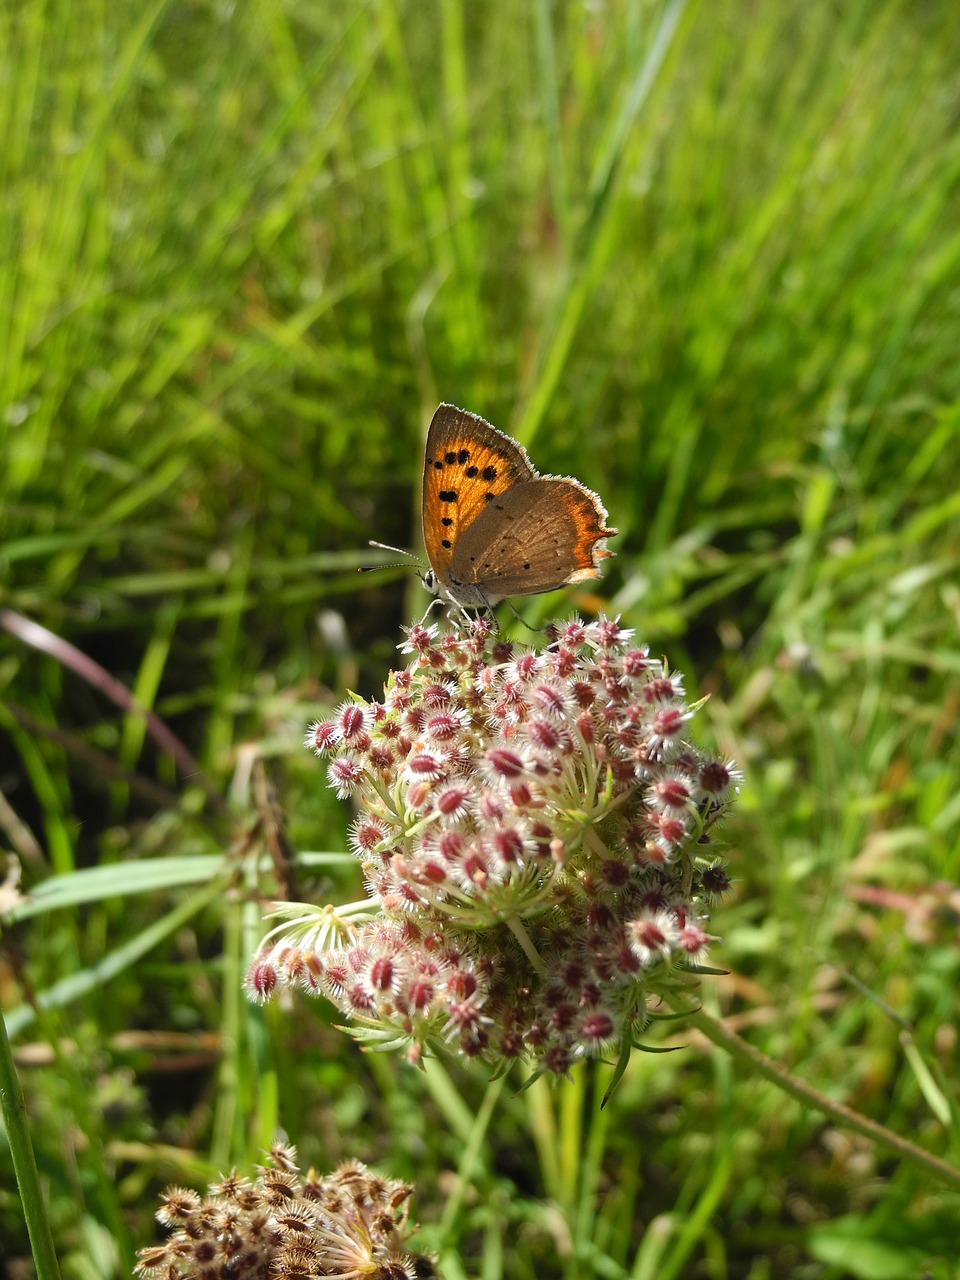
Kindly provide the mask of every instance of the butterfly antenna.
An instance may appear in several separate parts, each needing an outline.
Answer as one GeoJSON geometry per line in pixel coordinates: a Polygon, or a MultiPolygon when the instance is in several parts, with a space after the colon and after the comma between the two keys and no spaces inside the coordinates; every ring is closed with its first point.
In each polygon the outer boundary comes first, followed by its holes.
{"type": "Polygon", "coordinates": [[[408,550],[388,544],[384,544],[378,541],[370,540],[367,545],[375,548],[390,551],[413,560],[419,560],[418,556],[408,550]]]}
{"type": "Polygon", "coordinates": [[[372,547],[393,552],[407,558],[403,561],[390,564],[358,567],[358,572],[362,573],[397,567],[408,567],[411,560],[418,564],[422,564],[420,558],[410,551],[387,544],[372,540],[367,544],[372,547]]]}

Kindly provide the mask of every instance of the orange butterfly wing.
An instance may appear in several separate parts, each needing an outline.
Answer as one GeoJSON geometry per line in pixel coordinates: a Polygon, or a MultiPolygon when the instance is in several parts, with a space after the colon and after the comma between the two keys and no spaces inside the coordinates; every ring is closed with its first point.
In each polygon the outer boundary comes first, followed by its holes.
{"type": "Polygon", "coordinates": [[[457,541],[493,499],[508,490],[536,478],[538,474],[521,446],[480,417],[448,404],[441,404],[435,412],[427,434],[422,493],[422,526],[425,549],[431,566],[441,586],[450,585],[450,567],[457,541]]]}

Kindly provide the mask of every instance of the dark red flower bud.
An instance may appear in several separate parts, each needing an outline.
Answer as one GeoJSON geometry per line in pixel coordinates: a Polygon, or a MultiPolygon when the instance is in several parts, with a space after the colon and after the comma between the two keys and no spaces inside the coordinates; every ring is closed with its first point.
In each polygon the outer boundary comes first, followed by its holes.
{"type": "Polygon", "coordinates": [[[307,745],[318,753],[322,753],[333,748],[339,742],[339,730],[336,723],[332,721],[322,721],[312,725],[308,736],[307,745]]]}
{"type": "Polygon", "coordinates": [[[718,760],[712,760],[704,763],[701,769],[700,776],[701,785],[706,792],[717,795],[722,794],[731,783],[731,772],[729,766],[718,760]]]}
{"type": "Polygon", "coordinates": [[[341,711],[339,717],[340,730],[344,741],[349,743],[354,738],[365,730],[366,717],[362,708],[355,704],[347,704],[341,711]]]}
{"type": "Polygon", "coordinates": [[[486,753],[486,758],[492,768],[501,776],[505,778],[513,778],[520,777],[525,771],[526,767],[522,757],[515,752],[505,747],[498,747],[490,750],[486,753]]]}
{"type": "Polygon", "coordinates": [[[270,999],[277,985],[278,975],[275,966],[263,958],[254,962],[248,971],[246,978],[246,985],[248,989],[258,1001],[265,1002],[270,999]]]}
{"type": "Polygon", "coordinates": [[[392,957],[383,956],[376,959],[373,963],[370,970],[370,980],[373,987],[378,990],[389,990],[394,981],[395,967],[392,957]]]}

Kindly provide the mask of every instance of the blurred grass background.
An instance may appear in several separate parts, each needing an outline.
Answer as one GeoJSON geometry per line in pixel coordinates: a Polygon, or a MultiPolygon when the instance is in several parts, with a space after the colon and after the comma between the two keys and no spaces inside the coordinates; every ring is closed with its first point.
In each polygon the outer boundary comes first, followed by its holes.
{"type": "MultiPolygon", "coordinates": [[[[420,1074],[390,1058],[362,1056],[319,1004],[254,1011],[238,992],[272,882],[250,868],[271,851],[268,782],[298,851],[298,892],[318,899],[357,895],[354,872],[340,865],[348,816],[299,742],[305,725],[348,687],[375,693],[422,595],[408,575],[356,576],[369,538],[414,546],[422,432],[440,398],[471,408],[523,440],[540,470],[575,475],[600,492],[621,535],[598,591],[518,602],[531,624],[575,608],[616,611],[710,699],[694,728],[743,764],[747,783],[729,826],[736,896],[715,915],[729,978],[708,981],[703,999],[803,1078],[957,1163],[960,680],[960,9],[950,0],[622,0],[331,4],[318,0],[5,1],[0,99],[0,604],[73,643],[153,707],[193,754],[220,806],[100,689],[17,635],[0,634],[0,828],[39,897],[7,930],[0,976],[65,1276],[127,1276],[135,1247],[151,1242],[157,1190],[252,1162],[280,1124],[319,1170],[353,1155],[416,1182],[415,1210],[449,1280],[461,1277],[934,1277],[958,1276],[958,1195],[800,1108],[697,1043],[673,1055],[638,1055],[602,1116],[603,1069],[500,1101],[458,1211],[437,1231],[486,1081],[454,1064],[420,1074]]],[[[0,1152],[0,1259],[18,1280],[28,1248],[7,1152],[0,1152]]]]}

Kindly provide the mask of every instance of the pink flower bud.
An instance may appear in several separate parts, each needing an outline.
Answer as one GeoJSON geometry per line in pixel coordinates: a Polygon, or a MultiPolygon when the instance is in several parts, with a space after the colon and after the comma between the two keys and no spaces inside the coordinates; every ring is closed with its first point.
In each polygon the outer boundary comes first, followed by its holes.
{"type": "Polygon", "coordinates": [[[500,747],[489,750],[486,754],[486,759],[497,774],[505,778],[513,778],[520,777],[525,771],[526,767],[522,757],[508,748],[500,747]]]}
{"type": "Polygon", "coordinates": [[[318,755],[334,748],[339,740],[339,732],[338,727],[332,720],[312,723],[304,744],[309,748],[314,750],[318,755]]]}
{"type": "Polygon", "coordinates": [[[277,985],[278,975],[274,966],[267,959],[260,959],[253,962],[246,975],[245,984],[247,989],[256,1001],[264,1003],[269,1000],[277,985]]]}

